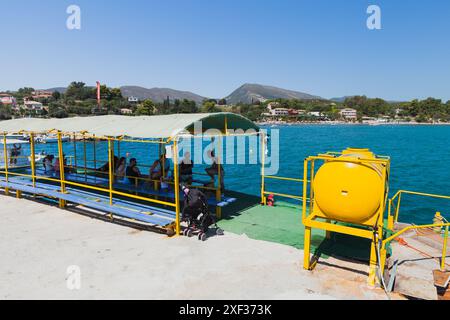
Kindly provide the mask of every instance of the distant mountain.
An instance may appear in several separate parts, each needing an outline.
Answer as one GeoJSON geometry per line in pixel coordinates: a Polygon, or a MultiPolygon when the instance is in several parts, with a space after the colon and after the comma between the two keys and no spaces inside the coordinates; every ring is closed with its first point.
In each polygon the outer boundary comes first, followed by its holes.
{"type": "Polygon", "coordinates": [[[341,103],[343,102],[348,98],[354,97],[352,96],[344,96],[342,97],[335,97],[328,100],[341,103]]]}
{"type": "MultiPolygon", "coordinates": [[[[355,95],[351,96],[335,97],[328,100],[336,102],[340,103],[344,103],[347,98],[351,98],[356,96],[358,95],[355,95]]],[[[397,100],[385,100],[386,102],[391,104],[404,102],[405,101],[397,100]]],[[[369,97],[367,97],[370,99],[373,99],[369,97]]]]}
{"type": "Polygon", "coordinates": [[[149,89],[137,86],[122,86],[120,89],[124,97],[128,97],[133,96],[139,98],[140,100],[151,99],[152,101],[160,103],[167,99],[168,96],[171,101],[177,99],[181,100],[186,99],[195,101],[197,104],[201,104],[205,97],[195,94],[191,92],[174,90],[175,89],[163,88],[153,88],[149,89]]]}
{"type": "Polygon", "coordinates": [[[323,99],[320,97],[300,92],[278,88],[277,87],[255,84],[244,84],[229,95],[226,99],[228,104],[247,103],[251,103],[253,99],[253,101],[263,101],[271,99],[276,99],[280,98],[285,99],[323,99]]]}
{"type": "Polygon", "coordinates": [[[62,93],[62,94],[66,92],[67,88],[65,87],[57,87],[53,88],[45,89],[45,91],[56,92],[62,93]]]}

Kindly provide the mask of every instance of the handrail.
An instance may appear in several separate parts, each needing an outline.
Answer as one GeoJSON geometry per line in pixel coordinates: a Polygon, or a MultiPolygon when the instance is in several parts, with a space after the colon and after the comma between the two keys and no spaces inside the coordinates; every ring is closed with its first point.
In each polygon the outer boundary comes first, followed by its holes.
{"type": "Polygon", "coordinates": [[[404,190],[399,190],[389,201],[388,214],[388,218],[390,222],[389,224],[389,228],[392,229],[394,223],[398,222],[398,220],[400,212],[400,206],[403,193],[404,194],[414,195],[418,196],[429,197],[439,199],[443,199],[450,200],[450,196],[428,193],[404,190]],[[391,216],[391,208],[394,203],[395,200],[397,200],[395,212],[394,217],[391,216]]]}
{"type": "MultiPolygon", "coordinates": [[[[263,180],[261,193],[262,201],[261,203],[265,204],[266,200],[265,199],[265,195],[273,195],[290,199],[298,200],[302,201],[303,197],[298,195],[294,195],[277,192],[272,192],[265,189],[265,179],[270,179],[274,180],[287,181],[301,183],[305,180],[305,179],[280,176],[266,175],[262,174],[262,182],[263,180]]],[[[306,199],[309,200],[309,198],[306,199]]]]}
{"type": "MultiPolygon", "coordinates": [[[[84,173],[85,175],[87,171],[91,171],[101,175],[108,176],[108,172],[101,171],[97,169],[90,168],[86,168],[82,166],[70,166],[70,168],[80,169],[85,171],[84,173]]],[[[124,175],[122,178],[129,178],[145,182],[157,182],[157,183],[161,182],[160,180],[152,179],[147,175],[143,177],[137,177],[124,175]]],[[[193,187],[206,190],[216,191],[218,189],[214,187],[201,186],[193,185],[187,185],[185,186],[192,187],[193,187]]],[[[171,185],[176,184],[172,181],[164,181],[164,183],[170,184],[171,185]]],[[[117,178],[117,174],[114,174],[114,177],[117,178]]]]}
{"type": "MultiPolygon", "coordinates": [[[[299,182],[303,182],[305,180],[298,178],[285,177],[279,176],[265,176],[266,179],[284,180],[289,181],[299,182]]],[[[308,181],[309,183],[309,180],[308,181]]]]}
{"type": "Polygon", "coordinates": [[[442,253],[441,263],[440,267],[443,272],[445,268],[445,263],[447,252],[447,248],[448,238],[450,223],[446,222],[448,223],[435,224],[421,225],[414,225],[406,227],[382,241],[382,245],[383,249],[385,249],[387,244],[404,233],[410,230],[422,229],[427,228],[441,227],[441,228],[445,227],[444,238],[443,248],[442,253]]]}

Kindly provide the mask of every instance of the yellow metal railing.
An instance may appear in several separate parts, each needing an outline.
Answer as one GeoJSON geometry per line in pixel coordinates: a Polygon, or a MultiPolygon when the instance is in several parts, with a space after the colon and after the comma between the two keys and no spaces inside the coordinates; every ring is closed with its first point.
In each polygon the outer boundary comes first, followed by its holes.
{"type": "Polygon", "coordinates": [[[450,196],[419,192],[404,190],[400,190],[389,200],[388,207],[388,229],[393,230],[394,225],[398,220],[400,212],[401,202],[403,195],[410,195],[426,197],[438,199],[443,199],[450,200],[450,196]],[[392,209],[395,205],[395,211],[396,212],[392,213],[392,209]]]}
{"type": "Polygon", "coordinates": [[[447,249],[449,230],[450,223],[446,222],[446,223],[437,224],[419,225],[414,225],[406,227],[393,235],[383,240],[382,245],[383,249],[385,249],[387,244],[393,240],[397,238],[404,233],[410,230],[414,230],[421,229],[439,227],[443,228],[445,227],[443,243],[442,256],[440,265],[442,272],[443,270],[444,272],[446,263],[444,262],[446,261],[447,249]]]}
{"type": "Polygon", "coordinates": [[[292,182],[301,183],[305,180],[298,178],[297,178],[278,176],[268,176],[262,175],[262,180],[263,180],[261,192],[261,203],[265,204],[266,202],[266,195],[272,195],[292,199],[301,201],[303,200],[303,196],[296,195],[277,192],[269,191],[265,189],[266,183],[265,185],[266,179],[267,179],[283,181],[288,181],[292,182]]]}
{"type": "MultiPolygon", "coordinates": [[[[175,177],[175,202],[164,201],[147,197],[140,196],[118,191],[113,189],[112,182],[114,179],[114,174],[111,165],[108,173],[109,179],[109,186],[106,188],[70,181],[65,178],[64,168],[71,167],[70,165],[64,163],[64,159],[70,158],[63,155],[63,143],[62,141],[63,133],[59,131],[57,132],[58,144],[59,178],[52,178],[40,175],[36,173],[36,165],[33,153],[31,156],[31,174],[26,174],[10,171],[8,167],[8,157],[6,152],[4,155],[5,167],[0,173],[5,175],[6,181],[10,180],[10,176],[20,176],[30,178],[34,186],[37,179],[55,182],[61,184],[61,193],[66,193],[66,185],[69,185],[107,193],[109,194],[110,203],[112,203],[113,196],[117,195],[157,204],[169,206],[175,208],[175,212],[176,218],[174,224],[177,236],[180,232],[180,209],[178,196],[179,192],[179,187],[177,183],[179,177],[175,177]]],[[[113,152],[112,142],[120,139],[107,137],[108,145],[109,163],[111,163],[111,156],[113,152]]],[[[145,143],[158,143],[152,140],[130,140],[130,142],[145,143]]],[[[30,149],[34,150],[35,140],[30,138],[30,149]]],[[[66,201],[59,199],[60,207],[65,207],[66,201]]],[[[177,144],[175,139],[174,142],[174,154],[177,154],[177,144]]],[[[41,132],[27,132],[31,137],[41,132]]],[[[5,145],[6,135],[6,131],[3,134],[4,145],[5,145]]],[[[19,197],[21,196],[21,192],[17,191],[15,196],[19,197]]],[[[74,158],[74,163],[76,163],[76,155],[74,158]]],[[[176,170],[174,175],[177,175],[176,170]]]]}
{"type": "MultiPolygon", "coordinates": [[[[450,196],[412,191],[404,190],[400,190],[389,200],[388,207],[388,230],[394,230],[394,224],[398,221],[400,213],[402,200],[402,196],[407,195],[417,196],[437,199],[441,199],[450,200],[450,196]],[[393,207],[395,208],[393,213],[393,207]]],[[[443,246],[441,262],[441,270],[445,270],[445,262],[447,250],[448,239],[449,229],[450,224],[443,216],[442,218],[445,223],[436,223],[424,225],[414,225],[406,227],[389,237],[383,240],[383,248],[385,248],[387,244],[404,233],[410,230],[414,230],[419,229],[440,227],[441,228],[445,228],[443,242],[443,246]]]]}
{"type": "MultiPolygon", "coordinates": [[[[79,134],[54,130],[46,132],[41,132],[21,131],[21,133],[27,134],[31,137],[30,144],[32,155],[22,157],[30,159],[31,169],[31,174],[27,174],[11,171],[8,165],[8,156],[6,148],[6,138],[7,132],[3,132],[4,148],[4,156],[5,168],[0,173],[4,175],[7,182],[9,181],[11,176],[20,176],[30,178],[34,186],[37,179],[54,182],[60,184],[62,193],[66,193],[66,185],[80,187],[109,194],[110,203],[112,203],[113,197],[117,195],[157,204],[169,206],[175,208],[175,214],[176,218],[174,224],[176,234],[180,233],[179,169],[177,165],[174,166],[174,174],[173,181],[165,181],[169,184],[173,185],[175,197],[175,202],[158,200],[159,196],[149,197],[143,197],[136,194],[127,193],[114,190],[113,182],[117,176],[113,170],[113,165],[109,166],[108,172],[102,172],[95,168],[93,172],[100,172],[109,178],[108,187],[100,187],[85,183],[74,182],[66,179],[64,168],[83,169],[86,174],[90,168],[87,168],[87,163],[93,163],[97,167],[98,160],[96,146],[97,141],[104,141],[108,143],[108,158],[107,162],[114,164],[112,156],[114,155],[114,142],[117,142],[119,154],[120,156],[120,142],[145,143],[149,143],[162,145],[172,143],[173,147],[173,163],[178,164],[178,146],[177,139],[132,139],[121,137],[109,137],[90,135],[86,132],[79,134]],[[58,140],[58,144],[59,178],[53,178],[37,174],[35,170],[43,164],[35,162],[34,152],[35,142],[33,138],[35,135],[48,133],[49,132],[56,133],[58,140]],[[73,142],[74,156],[65,156],[63,152],[63,136],[67,136],[71,137],[73,142]],[[86,139],[93,139],[93,160],[88,160],[86,154],[86,139]],[[77,141],[83,142],[83,166],[79,166],[77,159],[77,141]]],[[[219,152],[218,161],[218,177],[217,186],[212,187],[206,186],[190,186],[190,187],[214,191],[218,203],[222,198],[221,182],[223,178],[221,175],[221,163],[220,156],[221,152],[219,152]]],[[[131,177],[138,181],[159,182],[146,177],[131,177]]],[[[220,218],[221,214],[221,210],[220,206],[216,206],[216,215],[220,218]]],[[[60,206],[65,208],[66,202],[60,199],[60,206]]],[[[22,192],[17,191],[15,196],[20,197],[22,192]]],[[[151,167],[148,165],[139,165],[145,167],[151,167]]],[[[6,188],[4,193],[8,193],[8,188],[6,188]]],[[[163,177],[165,175],[163,165],[163,177]]],[[[222,148],[219,143],[219,148],[222,148]]]]}

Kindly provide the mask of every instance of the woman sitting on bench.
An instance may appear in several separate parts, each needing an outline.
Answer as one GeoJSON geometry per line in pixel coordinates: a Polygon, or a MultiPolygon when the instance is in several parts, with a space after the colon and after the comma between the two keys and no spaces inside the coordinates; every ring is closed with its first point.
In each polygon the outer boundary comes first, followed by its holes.
{"type": "Polygon", "coordinates": [[[168,159],[167,160],[166,155],[167,154],[163,153],[158,160],[155,161],[149,171],[149,173],[150,179],[155,180],[160,180],[165,174],[166,176],[170,169],[170,163],[168,159]]]}
{"type": "MultiPolygon", "coordinates": [[[[213,150],[212,150],[208,153],[208,157],[212,160],[212,162],[211,166],[205,169],[206,172],[211,179],[211,182],[214,183],[215,177],[217,174],[218,176],[219,169],[218,160],[215,156],[215,154],[213,150]]],[[[224,170],[222,164],[220,167],[220,174],[221,186],[220,186],[222,193],[223,193],[225,189],[224,184],[224,170]]]]}

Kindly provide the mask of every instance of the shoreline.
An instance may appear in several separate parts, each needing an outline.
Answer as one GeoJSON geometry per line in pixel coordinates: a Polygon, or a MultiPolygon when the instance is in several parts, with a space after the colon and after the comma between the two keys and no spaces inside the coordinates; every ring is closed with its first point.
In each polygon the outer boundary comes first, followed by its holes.
{"type": "Polygon", "coordinates": [[[381,123],[383,122],[377,123],[357,123],[338,121],[309,121],[311,122],[305,121],[292,122],[280,121],[268,121],[270,122],[264,121],[256,121],[255,123],[260,126],[277,125],[295,126],[308,125],[342,125],[357,126],[355,125],[362,126],[449,126],[450,122],[444,123],[428,123],[406,122],[391,122],[381,123]]]}

